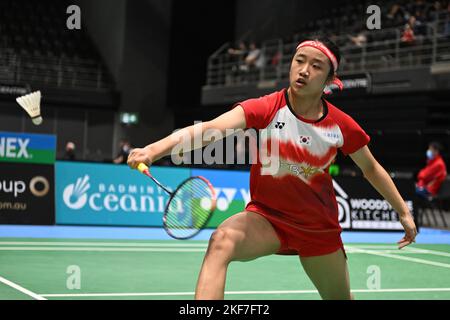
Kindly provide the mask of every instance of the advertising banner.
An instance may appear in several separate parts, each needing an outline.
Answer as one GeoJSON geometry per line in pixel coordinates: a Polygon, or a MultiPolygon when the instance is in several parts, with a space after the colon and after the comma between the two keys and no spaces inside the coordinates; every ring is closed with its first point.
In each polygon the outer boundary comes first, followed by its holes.
{"type": "Polygon", "coordinates": [[[32,163],[39,164],[52,164],[55,162],[56,144],[56,136],[52,135],[36,134],[29,134],[6,132],[0,132],[0,162],[32,163]]]}
{"type": "Polygon", "coordinates": [[[333,84],[327,87],[332,91],[333,95],[340,96],[356,96],[365,95],[371,92],[372,88],[372,79],[371,74],[367,73],[361,73],[359,74],[343,75],[339,77],[343,84],[345,88],[341,91],[335,84],[333,84]]]}
{"type": "MultiPolygon", "coordinates": [[[[85,225],[110,225],[133,226],[153,226],[158,227],[162,226],[162,216],[169,197],[167,193],[159,187],[150,179],[136,170],[132,170],[126,165],[79,163],[74,162],[57,162],[55,166],[56,182],[56,224],[85,225]]],[[[164,185],[170,190],[175,190],[176,186],[190,176],[190,169],[180,168],[151,167],[152,174],[164,185]]]]}
{"type": "MultiPolygon", "coordinates": [[[[333,180],[334,188],[339,211],[339,220],[341,227],[345,230],[404,230],[398,219],[398,215],[389,204],[370,184],[367,180],[360,177],[338,177],[333,180]]],[[[204,176],[211,181],[215,189],[217,196],[217,207],[207,227],[216,227],[223,221],[232,215],[244,210],[246,204],[250,201],[249,178],[249,172],[232,171],[222,170],[194,170],[191,171],[193,176],[198,175],[204,176]]],[[[414,214],[413,210],[414,188],[409,179],[396,179],[395,183],[412,214],[414,214]]]]}
{"type": "Polygon", "coordinates": [[[210,221],[206,227],[216,228],[220,223],[232,215],[244,210],[246,204],[250,201],[249,178],[249,172],[224,170],[192,169],[192,176],[202,175],[211,182],[215,190],[217,198],[217,208],[214,212],[210,221]]]}
{"type": "Polygon", "coordinates": [[[0,224],[19,224],[42,225],[53,225],[55,213],[54,190],[54,170],[53,165],[43,165],[10,163],[0,163],[0,224]]]}
{"type": "MultiPolygon", "coordinates": [[[[403,228],[398,219],[398,215],[388,202],[375,190],[367,180],[361,177],[336,177],[333,182],[339,210],[339,218],[341,226],[345,229],[350,230],[386,230],[401,231],[403,228]]],[[[395,179],[394,182],[411,213],[414,215],[414,208],[413,204],[414,196],[414,185],[411,179],[395,179]]]]}
{"type": "MultiPolygon", "coordinates": [[[[79,163],[73,162],[56,162],[56,224],[91,225],[152,226],[162,227],[162,216],[169,196],[150,179],[124,165],[79,163]]],[[[339,223],[344,230],[403,230],[397,214],[386,200],[362,177],[335,177],[333,183],[339,211],[339,223]]],[[[249,172],[241,171],[163,167],[151,167],[153,175],[172,190],[187,177],[201,175],[211,181],[217,196],[217,207],[207,227],[216,228],[219,224],[232,215],[242,211],[250,200],[249,179],[249,172]]],[[[413,215],[414,186],[409,179],[396,179],[395,183],[413,215]]]]}

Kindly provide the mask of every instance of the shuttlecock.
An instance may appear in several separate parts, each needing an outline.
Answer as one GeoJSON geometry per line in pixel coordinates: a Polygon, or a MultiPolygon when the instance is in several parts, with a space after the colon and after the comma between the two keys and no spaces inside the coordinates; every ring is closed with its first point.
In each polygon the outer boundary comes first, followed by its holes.
{"type": "Polygon", "coordinates": [[[16,100],[19,105],[28,113],[32,120],[32,121],[35,125],[39,125],[41,124],[43,120],[41,116],[40,104],[41,100],[41,94],[40,90],[35,92],[31,93],[17,98],[16,100]]]}

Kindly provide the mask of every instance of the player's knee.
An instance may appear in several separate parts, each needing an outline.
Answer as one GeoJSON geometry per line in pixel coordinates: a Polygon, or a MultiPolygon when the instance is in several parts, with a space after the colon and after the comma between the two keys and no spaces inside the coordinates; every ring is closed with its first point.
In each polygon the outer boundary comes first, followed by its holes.
{"type": "Polygon", "coordinates": [[[208,247],[208,254],[217,254],[226,259],[231,261],[233,256],[236,245],[232,235],[232,231],[231,231],[226,228],[219,228],[213,232],[210,239],[208,247]]]}

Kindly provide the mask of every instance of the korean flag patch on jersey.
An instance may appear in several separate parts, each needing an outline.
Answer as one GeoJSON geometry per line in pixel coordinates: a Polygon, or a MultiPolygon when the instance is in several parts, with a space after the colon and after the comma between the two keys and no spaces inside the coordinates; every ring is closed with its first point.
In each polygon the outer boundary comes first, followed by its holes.
{"type": "Polygon", "coordinates": [[[311,136],[300,135],[300,144],[306,145],[310,146],[311,144],[311,136]]]}

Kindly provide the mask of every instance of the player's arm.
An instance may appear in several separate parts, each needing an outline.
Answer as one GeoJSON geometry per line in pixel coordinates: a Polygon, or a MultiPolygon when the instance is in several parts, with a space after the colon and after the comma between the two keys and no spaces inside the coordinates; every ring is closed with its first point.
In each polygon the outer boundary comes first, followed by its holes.
{"type": "Polygon", "coordinates": [[[350,155],[353,160],[363,172],[364,176],[377,191],[390,203],[393,208],[400,216],[400,221],[405,229],[406,235],[399,243],[400,244],[400,248],[414,241],[417,231],[414,222],[407,206],[401,196],[390,176],[386,171],[373,156],[369,149],[366,145],[350,155]]]}
{"type": "Polygon", "coordinates": [[[132,150],[128,158],[128,165],[135,170],[139,163],[144,163],[149,165],[161,158],[171,154],[175,146],[183,144],[183,151],[191,151],[203,147],[215,140],[203,141],[204,133],[208,130],[214,130],[218,133],[220,132],[221,136],[225,138],[226,129],[244,129],[246,125],[244,110],[241,106],[238,106],[212,120],[195,124],[174,132],[170,135],[156,142],[150,144],[143,148],[137,148],[132,150]]]}

